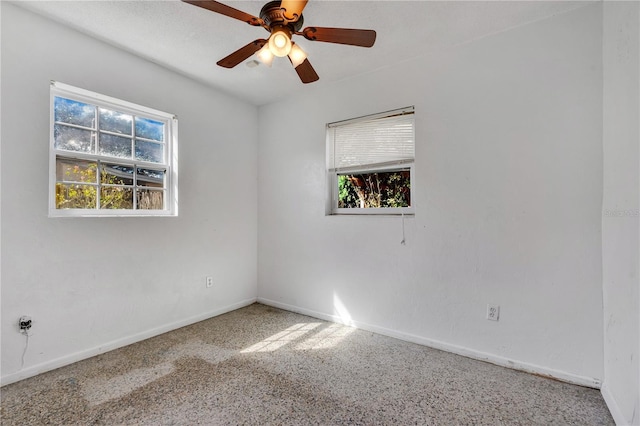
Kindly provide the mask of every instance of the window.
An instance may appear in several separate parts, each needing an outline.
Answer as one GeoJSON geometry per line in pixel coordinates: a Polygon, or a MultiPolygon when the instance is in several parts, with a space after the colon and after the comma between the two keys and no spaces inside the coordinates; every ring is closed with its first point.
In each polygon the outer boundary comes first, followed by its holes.
{"type": "Polygon", "coordinates": [[[335,214],[412,214],[414,210],[412,192],[415,153],[414,108],[408,107],[399,110],[333,123],[327,124],[327,166],[329,182],[330,206],[329,213],[335,214]]]}
{"type": "Polygon", "coordinates": [[[50,182],[49,215],[54,217],[65,216],[177,216],[177,120],[173,115],[52,81],[51,90],[50,182]]]}

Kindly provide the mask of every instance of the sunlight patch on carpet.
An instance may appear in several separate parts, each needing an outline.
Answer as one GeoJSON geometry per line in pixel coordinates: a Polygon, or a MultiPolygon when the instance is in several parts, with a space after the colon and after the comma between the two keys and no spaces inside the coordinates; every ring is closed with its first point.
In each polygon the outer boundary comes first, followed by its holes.
{"type": "Polygon", "coordinates": [[[297,350],[307,350],[328,349],[334,347],[355,330],[354,328],[338,324],[332,324],[327,327],[319,331],[314,335],[309,337],[294,348],[297,350]]]}
{"type": "Polygon", "coordinates": [[[292,326],[281,332],[275,334],[262,341],[255,344],[241,351],[241,353],[264,352],[271,352],[299,339],[322,324],[323,323],[300,323],[292,326]]]}

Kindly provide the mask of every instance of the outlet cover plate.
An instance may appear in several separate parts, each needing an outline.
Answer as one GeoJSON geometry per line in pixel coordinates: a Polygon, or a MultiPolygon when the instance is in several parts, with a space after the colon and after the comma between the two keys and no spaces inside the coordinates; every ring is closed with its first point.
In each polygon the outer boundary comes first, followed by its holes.
{"type": "Polygon", "coordinates": [[[498,305],[491,304],[487,304],[487,312],[486,316],[487,320],[497,321],[499,320],[500,312],[500,306],[498,305]]]}

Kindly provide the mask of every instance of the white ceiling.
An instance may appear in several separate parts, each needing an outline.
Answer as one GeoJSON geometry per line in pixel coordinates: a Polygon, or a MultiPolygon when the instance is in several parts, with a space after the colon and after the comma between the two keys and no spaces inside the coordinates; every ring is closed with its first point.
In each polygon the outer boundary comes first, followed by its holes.
{"type": "MultiPolygon", "coordinates": [[[[317,82],[304,86],[286,58],[276,58],[271,69],[262,65],[252,68],[243,63],[232,69],[219,68],[215,62],[251,41],[268,35],[264,29],[176,0],[152,1],[86,1],[16,1],[18,5],[69,26],[256,105],[262,105],[285,97],[313,86],[317,88],[335,81],[349,78],[421,55],[565,12],[586,5],[584,1],[342,1],[311,0],[303,12],[305,26],[356,28],[377,30],[377,40],[372,49],[309,41],[297,35],[295,40],[307,53],[320,78],[317,82]]],[[[226,4],[256,16],[267,0],[253,1],[222,0],[226,4]]]]}

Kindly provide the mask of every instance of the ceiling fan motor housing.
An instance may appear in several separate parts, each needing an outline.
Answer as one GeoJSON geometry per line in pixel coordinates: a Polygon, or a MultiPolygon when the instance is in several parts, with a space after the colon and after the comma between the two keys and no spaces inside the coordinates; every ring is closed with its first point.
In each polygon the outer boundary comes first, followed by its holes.
{"type": "Polygon", "coordinates": [[[285,27],[289,29],[291,33],[297,32],[302,28],[304,20],[302,14],[295,22],[291,22],[285,19],[283,11],[280,7],[281,3],[280,0],[272,1],[264,5],[260,12],[260,17],[271,30],[275,27],[285,27]]]}

